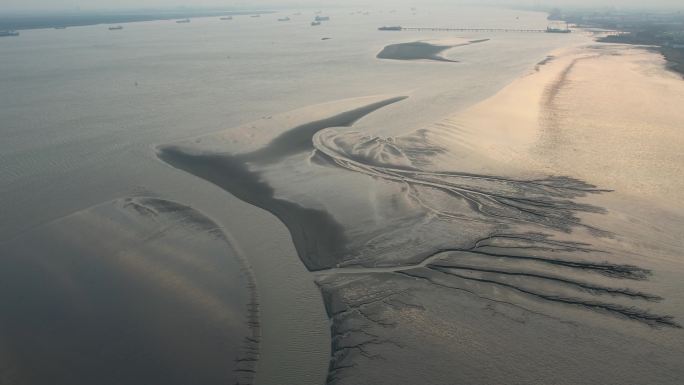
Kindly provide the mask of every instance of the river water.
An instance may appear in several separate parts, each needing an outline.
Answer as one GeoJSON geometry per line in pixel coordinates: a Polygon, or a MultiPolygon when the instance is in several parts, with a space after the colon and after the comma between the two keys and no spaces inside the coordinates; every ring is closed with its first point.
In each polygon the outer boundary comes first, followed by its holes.
{"type": "Polygon", "coordinates": [[[514,33],[456,34],[441,32],[379,32],[376,28],[383,25],[515,28],[546,28],[545,14],[489,8],[424,9],[412,10],[371,10],[367,16],[350,9],[336,9],[326,13],[332,20],[314,28],[309,25],[314,13],[308,9],[297,15],[286,12],[254,18],[243,16],[224,22],[216,18],[197,18],[187,25],[164,21],[125,24],[123,30],[111,31],[105,26],[74,27],[63,30],[27,30],[17,38],[0,40],[0,234],[0,243],[30,238],[46,224],[101,203],[128,196],[152,195],[179,202],[209,215],[228,235],[234,248],[244,255],[254,273],[260,305],[261,354],[256,377],[257,384],[319,384],[325,381],[330,353],[329,324],[317,286],[298,257],[285,226],[272,215],[232,197],[223,190],[161,162],[156,156],[156,146],[227,129],[320,103],[376,95],[411,96],[406,102],[377,111],[363,120],[364,127],[377,127],[375,134],[395,136],[424,126],[492,95],[514,79],[529,72],[554,49],[583,40],[583,36],[514,33]],[[459,47],[444,54],[456,62],[390,61],[375,58],[386,45],[424,40],[445,43],[457,39],[491,39],[483,43],[459,47]],[[275,20],[289,13],[289,23],[275,20]]]}

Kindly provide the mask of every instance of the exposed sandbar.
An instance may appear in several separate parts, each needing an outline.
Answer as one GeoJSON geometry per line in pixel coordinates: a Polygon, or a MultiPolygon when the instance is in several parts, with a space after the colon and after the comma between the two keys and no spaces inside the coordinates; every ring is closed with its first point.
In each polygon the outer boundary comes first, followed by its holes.
{"type": "Polygon", "coordinates": [[[343,227],[326,211],[304,207],[299,204],[275,197],[273,188],[266,182],[261,179],[259,172],[250,169],[250,164],[261,165],[276,162],[295,154],[313,150],[312,137],[319,131],[330,127],[349,126],[361,118],[378,109],[405,99],[405,97],[390,97],[336,114],[331,117],[295,126],[277,136],[264,146],[254,151],[235,155],[229,155],[212,152],[203,152],[176,146],[161,146],[158,150],[159,158],[169,164],[215,184],[240,199],[270,212],[279,218],[288,228],[300,257],[308,269],[312,271],[333,267],[348,251],[346,235],[343,227]]]}
{"type": "MultiPolygon", "coordinates": [[[[572,228],[564,234],[553,233],[546,224],[539,233],[519,233],[515,225],[473,241],[469,250],[453,248],[430,255],[414,266],[373,266],[373,255],[366,266],[355,265],[318,273],[332,325],[333,351],[328,380],[332,384],[496,383],[613,384],[637,382],[677,384],[682,374],[682,321],[684,314],[681,278],[684,274],[681,213],[682,145],[681,126],[684,118],[677,102],[683,99],[684,82],[665,70],[663,61],[651,53],[628,48],[592,45],[560,51],[488,100],[426,127],[424,137],[446,149],[435,153],[427,167],[451,166],[461,173],[410,169],[388,165],[399,158],[405,165],[407,157],[380,157],[358,144],[365,137],[327,130],[315,136],[317,149],[343,167],[411,185],[429,181],[435,190],[445,185],[492,196],[471,206],[503,223],[502,217],[523,219],[533,212],[530,223],[580,203],[596,204],[608,209],[578,213],[575,224],[599,225],[606,234],[572,228]],[[545,181],[539,175],[570,175],[600,186],[602,193],[553,202],[553,194],[514,197],[528,188],[509,190],[513,185],[528,183],[557,191],[582,191],[576,180],[553,177],[545,181]],[[524,214],[487,210],[488,205],[503,197],[524,205],[524,214]]],[[[456,193],[446,199],[423,202],[434,212],[445,215],[456,193]]],[[[477,226],[474,219],[446,235],[452,239],[477,226]]],[[[471,216],[466,208],[458,207],[448,222],[471,216]]],[[[384,144],[401,147],[396,139],[384,144]]]]}
{"type": "Polygon", "coordinates": [[[312,140],[313,135],[324,128],[333,127],[346,127],[350,126],[363,117],[374,111],[386,106],[400,101],[407,98],[402,96],[387,99],[332,116],[332,117],[303,124],[288,130],[275,138],[266,146],[256,151],[240,156],[243,160],[260,164],[276,162],[288,156],[313,149],[312,140]]]}
{"type": "Polygon", "coordinates": [[[433,44],[428,42],[422,41],[394,44],[386,46],[377,54],[377,58],[381,59],[400,60],[427,60],[447,62],[457,63],[459,61],[446,58],[442,54],[443,52],[453,48],[488,41],[488,39],[481,39],[468,42],[455,44],[433,44]]]}

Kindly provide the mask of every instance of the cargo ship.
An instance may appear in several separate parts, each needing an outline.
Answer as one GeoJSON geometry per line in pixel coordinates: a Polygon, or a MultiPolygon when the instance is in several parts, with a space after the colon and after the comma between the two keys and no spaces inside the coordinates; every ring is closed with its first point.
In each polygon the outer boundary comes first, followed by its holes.
{"type": "Polygon", "coordinates": [[[378,30],[383,31],[402,31],[402,27],[400,26],[382,26],[384,27],[379,27],[378,30]]]}
{"type": "Polygon", "coordinates": [[[572,31],[569,29],[561,29],[557,28],[547,27],[546,33],[569,33],[572,31]]]}
{"type": "Polygon", "coordinates": [[[177,20],[176,23],[189,23],[192,21],[189,19],[184,19],[180,20],[177,20]]]}
{"type": "Polygon", "coordinates": [[[546,30],[547,33],[570,33],[571,31],[568,24],[566,22],[564,27],[562,25],[557,23],[553,23],[553,24],[548,26],[546,30]]]}
{"type": "Polygon", "coordinates": [[[109,27],[110,32],[111,31],[117,30],[121,30],[124,28],[121,26],[111,26],[113,27],[109,27]]]}
{"type": "Polygon", "coordinates": [[[6,31],[0,31],[0,37],[8,37],[19,36],[19,32],[13,31],[14,30],[10,30],[6,31]]]}

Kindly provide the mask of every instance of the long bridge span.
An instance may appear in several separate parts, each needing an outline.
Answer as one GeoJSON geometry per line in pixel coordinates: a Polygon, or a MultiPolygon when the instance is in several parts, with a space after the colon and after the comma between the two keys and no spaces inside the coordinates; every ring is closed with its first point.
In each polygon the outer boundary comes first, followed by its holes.
{"type": "Polygon", "coordinates": [[[508,32],[531,33],[569,33],[570,29],[557,29],[553,28],[543,29],[526,29],[504,28],[454,28],[432,27],[408,27],[395,26],[391,27],[380,27],[379,30],[384,31],[425,31],[436,32],[440,31],[445,32],[508,32]]]}

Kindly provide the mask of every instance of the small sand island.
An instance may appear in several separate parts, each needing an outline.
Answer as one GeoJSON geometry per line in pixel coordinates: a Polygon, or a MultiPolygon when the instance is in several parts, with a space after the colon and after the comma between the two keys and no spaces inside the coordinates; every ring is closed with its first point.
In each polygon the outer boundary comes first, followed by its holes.
{"type": "Polygon", "coordinates": [[[398,60],[426,60],[456,63],[459,61],[446,58],[442,54],[443,52],[453,48],[470,45],[471,44],[480,43],[488,41],[490,39],[482,39],[447,45],[434,44],[426,41],[417,41],[413,42],[388,45],[382,51],[377,54],[377,58],[381,59],[398,60]]]}

